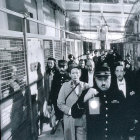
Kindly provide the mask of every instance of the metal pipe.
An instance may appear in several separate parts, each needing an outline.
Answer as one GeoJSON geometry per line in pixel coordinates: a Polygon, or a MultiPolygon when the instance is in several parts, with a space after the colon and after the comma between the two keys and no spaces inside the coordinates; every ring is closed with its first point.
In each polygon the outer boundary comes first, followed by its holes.
{"type": "MultiPolygon", "coordinates": [[[[79,36],[83,38],[83,39],[86,38],[86,40],[93,41],[93,40],[82,36],[82,35],[77,34],[66,30],[55,27],[47,24],[38,20],[27,17],[28,15],[28,13],[26,13],[26,19],[36,23],[50,27],[56,29],[70,34],[79,36]]],[[[22,14],[20,14],[11,10],[9,10],[5,8],[0,8],[0,12],[1,10],[2,12],[10,14],[21,18],[24,18],[24,15],[22,14]]]]}
{"type": "MultiPolygon", "coordinates": [[[[23,20],[23,28],[24,40],[24,44],[25,50],[24,48],[25,54],[24,52],[25,56],[25,64],[26,68],[27,82],[27,86],[29,86],[29,78],[28,67],[28,63],[27,48],[27,34],[26,36],[27,32],[27,17],[26,14],[23,20]]],[[[31,94],[30,87],[28,91],[27,90],[29,99],[29,104],[30,110],[29,108],[30,113],[31,123],[31,131],[33,138],[33,140],[35,140],[34,133],[34,129],[33,125],[34,127],[33,122],[33,110],[32,103],[31,94]]]]}

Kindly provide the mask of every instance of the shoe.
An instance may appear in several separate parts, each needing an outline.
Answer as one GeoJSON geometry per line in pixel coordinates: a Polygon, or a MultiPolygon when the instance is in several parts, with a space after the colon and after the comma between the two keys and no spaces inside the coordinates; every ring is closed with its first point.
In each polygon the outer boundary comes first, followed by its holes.
{"type": "Polygon", "coordinates": [[[56,128],[55,126],[54,129],[53,127],[50,133],[51,135],[55,134],[56,128]]]}

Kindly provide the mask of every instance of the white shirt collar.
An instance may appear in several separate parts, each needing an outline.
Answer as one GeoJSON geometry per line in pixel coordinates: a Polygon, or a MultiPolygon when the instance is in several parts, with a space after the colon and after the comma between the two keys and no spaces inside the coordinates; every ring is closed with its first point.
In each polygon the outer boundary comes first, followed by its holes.
{"type": "Polygon", "coordinates": [[[126,83],[124,77],[122,81],[119,81],[117,78],[117,82],[118,88],[119,90],[123,91],[124,96],[126,97],[126,83]]]}

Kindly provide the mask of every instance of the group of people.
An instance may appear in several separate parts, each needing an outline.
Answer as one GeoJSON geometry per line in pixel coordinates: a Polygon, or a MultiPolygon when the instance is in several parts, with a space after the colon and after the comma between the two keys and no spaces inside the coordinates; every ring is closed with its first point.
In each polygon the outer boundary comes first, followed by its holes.
{"type": "Polygon", "coordinates": [[[127,140],[131,137],[133,140],[140,139],[140,84],[140,57],[137,58],[138,66],[138,70],[132,70],[131,59],[129,54],[126,56],[127,60],[123,60],[121,56],[117,52],[113,50],[103,51],[97,56],[98,51],[94,51],[95,55],[92,59],[88,53],[86,59],[80,59],[78,65],[75,61],[73,55],[69,55],[69,63],[65,60],[58,60],[58,64],[54,58],[48,58],[46,70],[44,77],[44,85],[45,89],[44,96],[44,115],[49,117],[51,126],[52,127],[51,134],[54,134],[57,128],[57,124],[61,122],[64,134],[64,139],[67,140],[120,140],[127,140]]]}

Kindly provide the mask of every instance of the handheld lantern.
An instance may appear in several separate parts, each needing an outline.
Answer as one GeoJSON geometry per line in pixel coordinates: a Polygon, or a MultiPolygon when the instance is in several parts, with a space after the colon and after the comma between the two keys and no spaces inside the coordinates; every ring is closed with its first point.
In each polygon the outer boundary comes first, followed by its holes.
{"type": "Polygon", "coordinates": [[[89,114],[100,114],[100,106],[99,97],[95,97],[89,100],[89,114]]]}

